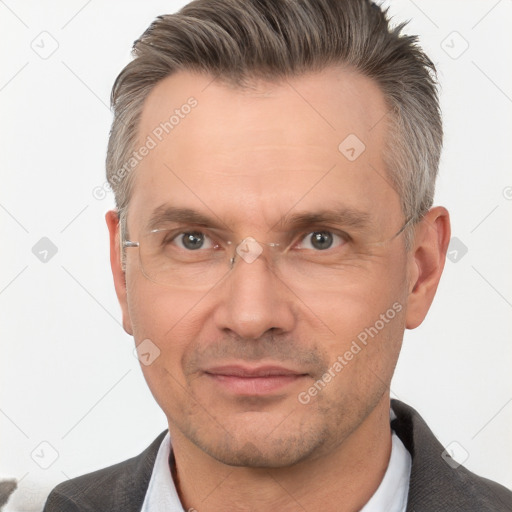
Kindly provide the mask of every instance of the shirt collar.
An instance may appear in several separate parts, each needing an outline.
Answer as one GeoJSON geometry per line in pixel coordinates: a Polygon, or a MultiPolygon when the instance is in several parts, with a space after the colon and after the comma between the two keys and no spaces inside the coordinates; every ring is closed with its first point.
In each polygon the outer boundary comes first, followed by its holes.
{"type": "Polygon", "coordinates": [[[150,481],[141,512],[157,512],[161,511],[172,512],[184,512],[174,482],[169,465],[169,459],[171,451],[171,443],[169,431],[167,433],[162,442],[158,451],[150,481]]]}

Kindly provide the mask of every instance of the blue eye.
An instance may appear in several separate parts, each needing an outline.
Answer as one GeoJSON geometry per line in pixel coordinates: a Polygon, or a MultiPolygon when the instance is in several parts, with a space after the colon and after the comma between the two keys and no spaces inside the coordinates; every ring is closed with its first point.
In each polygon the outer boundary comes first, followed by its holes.
{"type": "Polygon", "coordinates": [[[330,231],[315,231],[309,233],[304,236],[299,245],[299,249],[311,249],[321,251],[329,249],[334,246],[338,246],[343,245],[346,241],[340,236],[330,231]]]}
{"type": "Polygon", "coordinates": [[[210,249],[214,247],[212,240],[208,236],[201,232],[194,231],[192,232],[187,232],[181,233],[172,239],[172,243],[174,243],[183,249],[191,250],[206,249],[210,249]]]}

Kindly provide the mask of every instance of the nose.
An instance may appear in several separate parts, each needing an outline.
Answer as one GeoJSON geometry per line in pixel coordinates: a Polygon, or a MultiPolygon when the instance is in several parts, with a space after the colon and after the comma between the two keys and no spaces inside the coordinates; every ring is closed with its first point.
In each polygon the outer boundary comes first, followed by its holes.
{"type": "Polygon", "coordinates": [[[244,256],[244,245],[235,257],[233,265],[222,286],[221,298],[214,314],[214,320],[218,329],[236,335],[245,339],[258,339],[271,330],[274,334],[292,331],[295,324],[295,317],[293,295],[283,282],[274,271],[264,254],[256,254],[254,248],[248,247],[251,251],[251,257],[244,256]]]}

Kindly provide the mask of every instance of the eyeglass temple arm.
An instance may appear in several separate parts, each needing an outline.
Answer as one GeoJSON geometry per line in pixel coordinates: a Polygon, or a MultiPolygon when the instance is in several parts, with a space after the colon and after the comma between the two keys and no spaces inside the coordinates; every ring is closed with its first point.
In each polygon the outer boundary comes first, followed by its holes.
{"type": "Polygon", "coordinates": [[[410,223],[414,221],[416,217],[417,216],[413,215],[406,221],[400,229],[393,237],[394,238],[395,238],[401,234],[407,227],[410,223]]]}

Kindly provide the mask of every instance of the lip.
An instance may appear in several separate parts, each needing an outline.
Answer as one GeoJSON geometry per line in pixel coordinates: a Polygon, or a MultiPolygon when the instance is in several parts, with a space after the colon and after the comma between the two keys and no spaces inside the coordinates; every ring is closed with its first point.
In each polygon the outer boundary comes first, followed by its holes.
{"type": "Polygon", "coordinates": [[[220,375],[247,378],[261,378],[275,376],[279,376],[304,375],[304,374],[287,368],[274,365],[268,365],[255,367],[251,367],[240,365],[225,365],[207,369],[205,372],[212,375],[220,375]]]}
{"type": "Polygon", "coordinates": [[[258,396],[270,394],[279,391],[305,377],[307,374],[283,367],[272,365],[253,367],[238,365],[225,365],[211,368],[204,370],[205,375],[211,380],[227,392],[239,395],[252,396],[258,396]]]}

